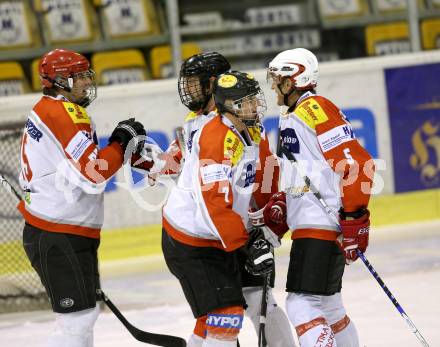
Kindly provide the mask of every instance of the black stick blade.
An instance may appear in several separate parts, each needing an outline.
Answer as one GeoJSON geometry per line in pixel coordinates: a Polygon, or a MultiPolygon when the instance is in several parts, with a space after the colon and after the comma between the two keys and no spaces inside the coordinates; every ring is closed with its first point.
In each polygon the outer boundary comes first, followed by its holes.
{"type": "Polygon", "coordinates": [[[186,347],[186,342],[183,338],[175,336],[169,335],[152,333],[141,330],[137,328],[130,323],[126,319],[119,310],[103,292],[100,289],[98,293],[104,302],[109,308],[113,312],[134,338],[141,342],[147,343],[153,345],[167,347],[186,347]]]}

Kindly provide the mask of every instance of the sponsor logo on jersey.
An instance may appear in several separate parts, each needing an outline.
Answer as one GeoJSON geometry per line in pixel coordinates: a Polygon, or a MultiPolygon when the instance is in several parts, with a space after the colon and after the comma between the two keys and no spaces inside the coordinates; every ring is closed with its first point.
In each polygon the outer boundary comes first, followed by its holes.
{"type": "Polygon", "coordinates": [[[188,152],[191,152],[193,144],[193,138],[195,134],[198,131],[196,130],[195,130],[191,132],[187,143],[187,148],[188,152]]]}
{"type": "Polygon", "coordinates": [[[71,157],[75,162],[78,162],[86,150],[92,143],[92,142],[83,132],[79,131],[71,140],[65,149],[65,150],[71,157]]]}
{"type": "Polygon", "coordinates": [[[60,306],[64,308],[69,308],[73,306],[74,304],[74,300],[70,298],[64,298],[60,300],[60,306]]]}
{"type": "Polygon", "coordinates": [[[202,178],[202,182],[204,185],[216,182],[228,180],[232,172],[230,166],[222,164],[210,164],[212,165],[207,165],[200,168],[201,178],[202,178]]]}
{"type": "Polygon", "coordinates": [[[240,139],[230,130],[228,130],[224,142],[224,153],[225,157],[229,159],[231,161],[232,165],[236,165],[240,160],[243,154],[244,150],[244,146],[240,139]]]}
{"type": "Polygon", "coordinates": [[[257,144],[259,144],[261,141],[262,127],[256,126],[258,127],[254,127],[248,128],[249,133],[253,142],[254,142],[257,144]]]}
{"type": "Polygon", "coordinates": [[[86,110],[82,107],[76,104],[67,102],[63,102],[63,105],[68,114],[71,118],[74,123],[77,124],[83,123],[84,124],[91,124],[90,118],[87,114],[86,110]]]}
{"type": "Polygon", "coordinates": [[[249,186],[255,182],[256,173],[256,169],[255,166],[250,163],[246,166],[245,176],[243,189],[249,186]]]}
{"type": "Polygon", "coordinates": [[[305,186],[297,187],[289,187],[285,190],[287,194],[293,198],[299,198],[303,196],[306,193],[310,191],[310,189],[309,187],[304,185],[305,186]]]}
{"type": "Polygon", "coordinates": [[[294,111],[295,115],[299,118],[311,128],[314,129],[316,128],[316,125],[326,122],[328,118],[326,114],[317,101],[313,99],[309,98],[304,101],[298,105],[294,111]]]}
{"type": "Polygon", "coordinates": [[[31,200],[30,191],[26,191],[25,190],[24,199],[29,206],[31,204],[31,200]]]}
{"type": "Polygon", "coordinates": [[[296,133],[294,129],[292,128],[287,128],[282,130],[280,135],[281,137],[281,147],[282,147],[288,150],[289,152],[294,153],[299,153],[300,149],[300,146],[298,138],[296,133]]]}
{"type": "Polygon", "coordinates": [[[26,128],[27,132],[30,137],[38,142],[43,136],[43,134],[35,125],[29,118],[26,123],[26,128]]]}
{"type": "Polygon", "coordinates": [[[208,314],[208,317],[206,321],[206,325],[224,328],[230,328],[241,329],[242,326],[243,316],[239,315],[227,314],[208,314]]]}
{"type": "Polygon", "coordinates": [[[345,124],[347,125],[343,125],[333,128],[326,132],[318,136],[318,141],[322,150],[324,153],[335,148],[340,145],[349,141],[355,139],[354,131],[349,123],[345,124]]]}

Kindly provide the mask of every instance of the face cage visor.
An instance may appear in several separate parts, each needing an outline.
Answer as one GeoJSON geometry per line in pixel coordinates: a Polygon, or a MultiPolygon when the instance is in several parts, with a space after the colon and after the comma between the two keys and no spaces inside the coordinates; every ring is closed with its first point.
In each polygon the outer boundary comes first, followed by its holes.
{"type": "Polygon", "coordinates": [[[276,86],[280,85],[284,77],[290,77],[289,75],[285,75],[278,73],[278,69],[274,68],[269,68],[267,69],[266,80],[269,85],[272,85],[272,83],[275,83],[276,86]]]}
{"type": "Polygon", "coordinates": [[[182,104],[192,111],[197,111],[201,110],[206,107],[211,97],[207,92],[207,86],[202,82],[200,77],[196,75],[192,76],[180,76],[178,83],[178,90],[179,94],[182,104]]]}
{"type": "Polygon", "coordinates": [[[69,77],[63,77],[59,76],[55,79],[56,85],[69,93],[69,99],[73,102],[83,107],[86,107],[92,103],[96,99],[97,95],[96,76],[93,70],[89,69],[89,70],[83,72],[79,72],[74,74],[69,77]]]}
{"type": "Polygon", "coordinates": [[[264,113],[267,109],[267,105],[264,94],[261,89],[255,93],[234,101],[232,103],[232,109],[229,107],[227,107],[231,113],[235,115],[247,127],[255,127],[259,125],[264,117],[264,113]]]}

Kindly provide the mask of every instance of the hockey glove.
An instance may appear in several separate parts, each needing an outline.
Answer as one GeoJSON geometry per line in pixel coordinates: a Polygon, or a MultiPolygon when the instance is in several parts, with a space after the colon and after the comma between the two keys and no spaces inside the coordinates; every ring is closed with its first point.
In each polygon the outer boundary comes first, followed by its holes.
{"type": "Polygon", "coordinates": [[[358,258],[356,250],[358,249],[364,253],[368,247],[370,222],[369,218],[370,214],[368,209],[362,209],[355,212],[345,212],[342,208],[339,213],[340,215],[340,226],[342,233],[338,237],[336,241],[337,244],[343,253],[346,259],[346,264],[350,264],[358,258]]]}
{"type": "Polygon", "coordinates": [[[265,224],[276,234],[281,238],[289,229],[286,220],[287,216],[286,197],[285,192],[278,192],[271,197],[265,207],[263,211],[263,215],[265,224]]]}
{"type": "Polygon", "coordinates": [[[109,143],[118,142],[122,147],[125,152],[129,143],[133,140],[132,149],[132,153],[138,154],[143,150],[145,140],[146,132],[143,125],[139,122],[135,121],[134,117],[120,122],[113,131],[109,139],[109,143]]]}
{"type": "Polygon", "coordinates": [[[265,225],[264,221],[264,217],[263,214],[264,208],[261,209],[257,211],[254,209],[249,209],[248,214],[250,223],[253,228],[257,227],[261,229],[263,231],[265,239],[275,248],[277,248],[281,246],[281,238],[265,225]]]}
{"type": "Polygon", "coordinates": [[[273,248],[269,242],[265,239],[263,231],[259,228],[254,228],[252,232],[250,233],[248,242],[245,246],[245,250],[247,255],[247,259],[245,265],[246,270],[250,273],[257,276],[262,275],[269,273],[273,270],[274,262],[273,248]]]}
{"type": "Polygon", "coordinates": [[[145,171],[151,175],[159,173],[166,165],[166,161],[162,159],[163,153],[159,146],[155,144],[145,143],[143,148],[140,154],[133,154],[131,160],[131,166],[135,169],[145,171]]]}

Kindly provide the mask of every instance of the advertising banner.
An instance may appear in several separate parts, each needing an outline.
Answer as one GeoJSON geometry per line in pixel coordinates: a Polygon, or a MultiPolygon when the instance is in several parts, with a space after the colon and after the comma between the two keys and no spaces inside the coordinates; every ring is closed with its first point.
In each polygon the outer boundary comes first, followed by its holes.
{"type": "Polygon", "coordinates": [[[440,63],[400,68],[386,69],[385,74],[392,145],[394,170],[395,192],[405,192],[426,189],[440,188],[440,85],[437,80],[440,73],[440,63]]]}

